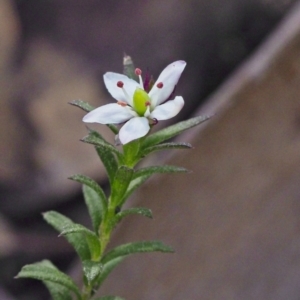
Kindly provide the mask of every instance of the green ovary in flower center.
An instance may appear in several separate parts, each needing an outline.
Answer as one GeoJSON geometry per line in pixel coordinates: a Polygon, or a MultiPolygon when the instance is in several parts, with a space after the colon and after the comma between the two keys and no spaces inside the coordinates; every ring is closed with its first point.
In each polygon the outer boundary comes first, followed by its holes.
{"type": "Polygon", "coordinates": [[[140,116],[144,116],[148,106],[150,106],[151,102],[151,100],[149,96],[143,89],[139,88],[137,88],[134,93],[133,96],[133,105],[135,110],[138,114],[140,116]]]}

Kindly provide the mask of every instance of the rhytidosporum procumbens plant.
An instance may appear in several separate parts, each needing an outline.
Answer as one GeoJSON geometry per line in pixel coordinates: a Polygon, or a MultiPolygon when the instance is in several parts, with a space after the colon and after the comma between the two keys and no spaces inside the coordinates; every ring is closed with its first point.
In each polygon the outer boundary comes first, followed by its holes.
{"type": "Polygon", "coordinates": [[[130,215],[138,214],[152,219],[151,210],[143,207],[123,208],[126,201],[131,194],[153,174],[158,173],[180,173],[188,171],[180,167],[169,165],[138,168],[136,166],[140,160],[155,151],[177,149],[190,149],[191,145],[187,143],[167,142],[166,141],[186,130],[205,121],[209,118],[200,116],[176,124],[152,133],[151,130],[159,121],[171,118],[178,114],[184,104],[183,97],[173,95],[178,80],[186,65],[185,61],[176,61],[166,67],[155,82],[147,73],[142,81],[142,70],[134,69],[130,56],[124,56],[124,75],[110,72],[104,74],[104,82],[108,91],[118,102],[105,105],[95,109],[87,103],[79,100],[70,103],[88,112],[83,118],[83,122],[107,124],[115,136],[116,145],[111,144],[104,139],[99,132],[90,129],[88,135],[81,141],[94,145],[98,155],[106,169],[110,186],[110,196],[106,195],[98,184],[92,179],[83,175],[75,175],[69,178],[82,184],[84,198],[92,223],[92,230],[82,225],[74,222],[67,217],[55,211],[50,211],[43,214],[44,219],[59,232],[60,236],[64,236],[74,248],[82,262],[83,278],[82,287],[78,287],[70,277],[57,269],[50,261],[46,260],[37,263],[24,266],[16,278],[33,278],[42,280],[51,294],[53,300],[68,300],[72,299],[85,300],[89,299],[100,300],[117,300],[122,298],[115,296],[94,296],[102,283],[112,270],[127,256],[136,253],[157,251],[164,252],[173,252],[172,248],[158,241],[143,241],[124,244],[113,249],[107,250],[112,232],[122,219],[130,215]]]}

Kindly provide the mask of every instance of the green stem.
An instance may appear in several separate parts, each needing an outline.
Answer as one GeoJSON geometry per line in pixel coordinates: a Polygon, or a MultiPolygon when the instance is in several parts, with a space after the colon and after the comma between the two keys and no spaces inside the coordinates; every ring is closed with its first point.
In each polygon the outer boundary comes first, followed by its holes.
{"type": "Polygon", "coordinates": [[[93,287],[89,284],[84,286],[82,294],[82,298],[80,299],[85,300],[89,300],[91,298],[91,294],[93,287]]]}
{"type": "MultiPolygon", "coordinates": [[[[107,210],[105,216],[104,216],[99,228],[99,239],[101,247],[101,251],[99,257],[97,261],[101,261],[102,258],[106,250],[106,248],[110,241],[112,232],[114,228],[114,220],[116,212],[116,208],[115,203],[120,203],[122,199],[114,199],[114,204],[110,196],[109,198],[107,210]]],[[[134,168],[134,167],[140,159],[139,153],[140,147],[140,140],[135,140],[123,146],[124,159],[122,162],[122,164],[129,168],[134,168]]],[[[94,285],[93,283],[89,284],[87,283],[84,287],[82,293],[82,300],[90,300],[94,285]]]]}

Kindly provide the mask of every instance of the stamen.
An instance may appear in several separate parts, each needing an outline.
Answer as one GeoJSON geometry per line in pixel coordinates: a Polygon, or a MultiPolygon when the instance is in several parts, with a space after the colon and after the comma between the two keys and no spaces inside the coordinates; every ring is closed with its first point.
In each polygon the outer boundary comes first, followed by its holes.
{"type": "Polygon", "coordinates": [[[151,124],[151,125],[155,125],[158,124],[158,120],[155,118],[154,118],[150,121],[152,121],[151,124]]]}
{"type": "Polygon", "coordinates": [[[118,81],[117,84],[117,85],[119,88],[123,88],[124,84],[122,81],[118,81]]]}
{"type": "Polygon", "coordinates": [[[150,101],[146,101],[145,104],[145,106],[150,106],[151,105],[150,101]]]}
{"type": "MultiPolygon", "coordinates": [[[[129,104],[130,102],[131,104],[131,100],[128,94],[124,88],[124,83],[122,81],[118,81],[117,83],[117,87],[122,88],[124,94],[129,104]]],[[[124,106],[126,105],[122,105],[126,102],[120,101],[118,101],[118,105],[119,104],[123,106],[124,106]]]]}
{"type": "Polygon", "coordinates": [[[143,81],[141,75],[142,74],[142,70],[138,68],[135,69],[135,74],[139,77],[139,81],[141,88],[144,88],[143,81]]]}
{"type": "Polygon", "coordinates": [[[127,103],[123,101],[117,101],[117,104],[123,107],[127,106],[127,103]]]}
{"type": "Polygon", "coordinates": [[[135,74],[138,76],[140,76],[142,73],[141,69],[137,68],[135,70],[135,74]]]}
{"type": "Polygon", "coordinates": [[[161,89],[163,87],[163,83],[162,82],[158,82],[160,83],[157,83],[156,87],[157,86],[158,89],[159,87],[161,89]]]}

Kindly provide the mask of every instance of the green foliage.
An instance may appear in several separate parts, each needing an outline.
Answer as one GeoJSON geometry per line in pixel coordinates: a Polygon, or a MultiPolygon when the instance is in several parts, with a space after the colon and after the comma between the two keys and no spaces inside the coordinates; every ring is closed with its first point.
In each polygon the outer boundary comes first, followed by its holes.
{"type": "Polygon", "coordinates": [[[99,235],[99,228],[104,214],[106,210],[103,210],[103,205],[99,196],[93,189],[85,185],[83,185],[83,189],[82,187],[85,203],[88,209],[89,215],[90,215],[93,226],[93,228],[96,234],[99,235]]]}
{"type": "MultiPolygon", "coordinates": [[[[110,151],[107,147],[99,146],[95,146],[97,152],[103,164],[106,169],[110,183],[111,185],[113,182],[113,180],[118,168],[118,161],[117,161],[115,156],[112,151],[110,151]]],[[[103,137],[96,131],[91,130],[90,129],[89,134],[90,135],[103,140],[103,137]]]]}
{"type": "Polygon", "coordinates": [[[68,103],[74,106],[78,107],[87,112],[89,112],[96,108],[94,107],[88,103],[84,101],[80,100],[74,100],[68,103]]]}
{"type": "Polygon", "coordinates": [[[206,121],[211,117],[208,116],[198,116],[185,121],[183,121],[165,128],[154,133],[148,136],[143,140],[142,145],[142,151],[148,148],[163,142],[179,134],[188,129],[196,126],[206,121]]]}
{"type": "Polygon", "coordinates": [[[147,175],[142,176],[132,179],[125,193],[122,197],[122,200],[120,202],[120,206],[122,206],[131,194],[140,186],[151,176],[151,174],[147,174],[147,175]]]}
{"type": "Polygon", "coordinates": [[[116,296],[104,296],[102,297],[94,299],[96,300],[124,300],[126,299],[116,296]]]}
{"type": "MultiPolygon", "coordinates": [[[[90,259],[90,252],[89,247],[86,240],[83,238],[82,233],[77,233],[73,233],[65,236],[68,242],[72,245],[82,261],[90,259]]],[[[60,233],[67,227],[75,224],[70,220],[70,219],[63,215],[57,212],[53,211],[50,211],[45,213],[44,212],[43,216],[47,223],[51,225],[53,227],[60,233]]]]}
{"type": "Polygon", "coordinates": [[[102,270],[95,283],[95,288],[98,289],[102,284],[107,277],[114,269],[117,266],[123,261],[124,257],[118,257],[116,258],[111,260],[103,264],[103,266],[102,270]]]}
{"type": "Polygon", "coordinates": [[[77,233],[82,233],[86,239],[90,252],[92,261],[93,260],[98,260],[101,254],[101,248],[99,240],[96,234],[84,226],[80,224],[67,224],[69,225],[65,225],[60,235],[67,235],[77,233]]]}
{"type": "Polygon", "coordinates": [[[103,296],[99,298],[94,299],[97,300],[124,300],[126,299],[116,296],[103,296]]]}
{"type": "Polygon", "coordinates": [[[170,142],[168,143],[164,143],[152,146],[145,148],[141,151],[141,154],[143,157],[153,152],[158,151],[176,149],[188,149],[192,148],[192,145],[188,143],[178,143],[170,142]]]}
{"type": "Polygon", "coordinates": [[[91,131],[88,135],[81,139],[83,142],[95,145],[95,146],[102,147],[113,153],[117,155],[118,159],[122,159],[123,157],[122,153],[115,148],[114,146],[98,136],[97,136],[91,131]]]}
{"type": "Polygon", "coordinates": [[[70,179],[79,182],[83,184],[83,191],[85,202],[88,208],[90,216],[91,217],[94,229],[97,232],[102,219],[107,209],[107,199],[101,187],[92,179],[86,176],[77,174],[68,178],[70,179]]]}
{"type": "Polygon", "coordinates": [[[86,278],[89,284],[90,284],[99,276],[103,269],[103,265],[101,263],[92,261],[83,261],[83,271],[86,278]]]}
{"type": "Polygon", "coordinates": [[[185,168],[168,165],[165,165],[163,166],[154,166],[138,169],[133,175],[133,179],[134,179],[145,176],[150,176],[156,173],[185,173],[189,171],[185,168]]]}
{"type": "Polygon", "coordinates": [[[115,207],[120,205],[120,201],[125,193],[126,192],[131,180],[134,170],[125,166],[120,166],[115,176],[114,181],[112,186],[111,197],[111,201],[115,207]]]}
{"type": "MultiPolygon", "coordinates": [[[[57,292],[58,287],[56,284],[54,289],[50,284],[51,292],[58,296],[69,295],[63,292],[67,290],[74,292],[77,297],[77,299],[81,299],[80,290],[71,278],[57,269],[53,265],[49,265],[49,262],[45,261],[36,263],[27,265],[24,266],[16,277],[17,278],[31,278],[41,280],[44,282],[51,282],[62,285],[66,289],[62,289],[57,292]]],[[[63,297],[59,299],[64,299],[63,297]]]]}
{"type": "Polygon", "coordinates": [[[144,216],[152,219],[153,218],[152,211],[150,209],[146,208],[130,208],[125,210],[124,210],[116,214],[115,218],[117,223],[118,222],[121,221],[123,218],[129,215],[136,214],[144,216]]]}
{"type": "Polygon", "coordinates": [[[171,253],[175,251],[170,247],[165,245],[159,241],[144,241],[140,242],[135,242],[121,245],[108,252],[100,261],[104,264],[109,261],[119,257],[123,257],[132,254],[137,253],[150,252],[154,252],[159,251],[157,252],[171,253]]]}
{"type": "MultiPolygon", "coordinates": [[[[55,282],[49,281],[43,281],[44,285],[46,286],[50,293],[53,300],[72,300],[72,297],[69,289],[62,285],[55,282]]],[[[44,260],[39,264],[43,265],[54,268],[54,269],[58,270],[51,262],[47,260],[44,260]]]]}

